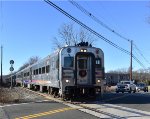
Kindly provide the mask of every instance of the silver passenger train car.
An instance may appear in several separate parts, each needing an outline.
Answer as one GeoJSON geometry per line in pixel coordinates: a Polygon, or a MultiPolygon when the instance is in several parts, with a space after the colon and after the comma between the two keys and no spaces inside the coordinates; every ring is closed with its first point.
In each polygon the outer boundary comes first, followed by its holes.
{"type": "Polygon", "coordinates": [[[83,95],[91,96],[95,96],[96,92],[101,92],[102,90],[104,75],[104,54],[102,50],[98,48],[87,46],[67,46],[59,50],[48,56],[42,60],[16,73],[16,83],[22,85],[31,89],[39,90],[42,92],[46,90],[51,94],[61,96],[62,98],[66,98],[79,97],[83,95]]]}

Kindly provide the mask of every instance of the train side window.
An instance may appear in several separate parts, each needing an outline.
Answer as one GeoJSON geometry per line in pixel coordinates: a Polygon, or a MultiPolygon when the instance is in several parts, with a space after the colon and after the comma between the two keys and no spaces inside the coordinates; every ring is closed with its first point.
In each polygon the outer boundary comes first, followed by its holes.
{"type": "Polygon", "coordinates": [[[29,72],[27,72],[27,76],[29,76],[29,72]]]}
{"type": "Polygon", "coordinates": [[[36,69],[36,75],[38,75],[38,69],[36,69]]]}
{"type": "Polygon", "coordinates": [[[46,73],[49,73],[50,69],[50,66],[48,64],[46,67],[46,73]]]}
{"type": "Polygon", "coordinates": [[[33,74],[35,75],[36,74],[34,69],[33,74]]]}
{"type": "Polygon", "coordinates": [[[42,74],[46,73],[45,72],[45,67],[42,67],[42,74]]]}
{"type": "Polygon", "coordinates": [[[24,73],[24,77],[26,77],[26,73],[24,73]]]}
{"type": "Polygon", "coordinates": [[[41,68],[39,68],[39,74],[41,74],[41,68]]]}
{"type": "Polygon", "coordinates": [[[64,57],[64,67],[73,67],[74,58],[72,57],[64,57]]]}
{"type": "Polygon", "coordinates": [[[96,58],[95,60],[96,68],[101,68],[101,59],[100,58],[96,58]]]}

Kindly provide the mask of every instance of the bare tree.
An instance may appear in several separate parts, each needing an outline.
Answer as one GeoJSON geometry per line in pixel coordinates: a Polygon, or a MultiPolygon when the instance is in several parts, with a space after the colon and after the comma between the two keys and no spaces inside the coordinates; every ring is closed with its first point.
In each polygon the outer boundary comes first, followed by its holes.
{"type": "Polygon", "coordinates": [[[19,71],[24,69],[30,65],[28,63],[24,63],[19,69],[19,71]]]}
{"type": "Polygon", "coordinates": [[[89,33],[89,31],[82,29],[80,29],[79,34],[79,39],[78,37],[80,43],[81,42],[90,42],[88,43],[92,45],[94,43],[95,39],[91,37],[93,36],[91,35],[93,34],[89,33]]]}
{"type": "Polygon", "coordinates": [[[31,65],[37,62],[37,60],[38,62],[40,58],[38,56],[34,56],[30,58],[29,58],[28,62],[30,66],[31,65]]]}
{"type": "MultiPolygon", "coordinates": [[[[146,68],[148,69],[140,69],[132,72],[133,76],[132,74],[132,78],[136,81],[134,82],[144,82],[148,84],[150,84],[150,68],[146,68]]],[[[115,74],[119,73],[122,73],[127,74],[128,73],[129,75],[130,67],[127,69],[124,68],[112,71],[109,71],[109,73],[117,73],[115,74]]]]}
{"type": "Polygon", "coordinates": [[[30,57],[28,61],[22,65],[19,69],[19,71],[23,69],[24,69],[30,65],[34,64],[35,63],[41,59],[37,56],[32,56],[34,57],[30,57]]]}
{"type": "Polygon", "coordinates": [[[73,46],[78,43],[81,42],[89,42],[89,44],[94,44],[92,43],[96,40],[92,37],[91,33],[86,30],[82,29],[78,30],[75,30],[73,24],[69,23],[71,24],[64,24],[59,28],[58,33],[58,37],[55,37],[53,41],[54,44],[56,48],[61,48],[66,45],[69,46],[73,46]]]}
{"type": "Polygon", "coordinates": [[[128,74],[128,72],[127,68],[121,68],[119,69],[108,71],[108,73],[117,73],[118,74],[119,73],[124,74],[128,74]]]}

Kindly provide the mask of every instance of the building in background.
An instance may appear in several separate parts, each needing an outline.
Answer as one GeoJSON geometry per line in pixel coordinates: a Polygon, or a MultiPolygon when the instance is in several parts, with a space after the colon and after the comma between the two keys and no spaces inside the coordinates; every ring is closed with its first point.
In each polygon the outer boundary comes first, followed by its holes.
{"type": "Polygon", "coordinates": [[[119,73],[105,73],[106,84],[109,85],[116,85],[118,82],[126,80],[130,80],[130,75],[129,74],[119,73]]]}

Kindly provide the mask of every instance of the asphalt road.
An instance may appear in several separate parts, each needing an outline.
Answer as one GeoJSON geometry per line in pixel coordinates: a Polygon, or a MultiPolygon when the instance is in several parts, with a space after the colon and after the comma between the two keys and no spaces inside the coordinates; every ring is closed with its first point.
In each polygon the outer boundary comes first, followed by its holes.
{"type": "Polygon", "coordinates": [[[106,103],[113,104],[125,107],[127,107],[140,110],[146,111],[150,112],[150,92],[146,93],[148,92],[144,92],[130,93],[132,94],[128,93],[118,93],[112,92],[114,93],[110,93],[104,94],[104,96],[102,101],[106,103]]]}
{"type": "Polygon", "coordinates": [[[42,102],[28,103],[24,104],[12,105],[8,105],[2,108],[4,109],[6,114],[8,118],[9,119],[29,119],[33,118],[38,119],[97,119],[99,118],[86,113],[80,111],[75,108],[69,107],[63,104],[52,101],[44,101],[42,102]]]}
{"type": "MultiPolygon", "coordinates": [[[[30,103],[16,104],[6,105],[2,107],[5,112],[6,116],[7,114],[8,119],[28,119],[32,118],[39,119],[98,119],[98,117],[91,115],[91,111],[90,111],[86,113],[78,110],[80,108],[72,107],[54,101],[48,100],[47,101],[35,102],[30,103]]],[[[150,112],[150,93],[145,93],[141,92],[139,93],[116,93],[108,93],[104,94],[103,99],[95,101],[96,102],[91,102],[87,104],[83,104],[84,106],[88,105],[91,106],[95,106],[96,108],[101,110],[99,114],[99,117],[105,117],[109,116],[109,118],[112,117],[117,117],[119,116],[117,115],[122,115],[118,117],[120,118],[127,116],[132,113],[131,118],[134,114],[135,119],[137,115],[146,115],[149,119],[150,113],[147,114],[146,112],[149,112],[150,112]],[[109,106],[111,111],[113,112],[108,111],[105,109],[103,108],[108,108],[108,106],[109,106]],[[115,109],[117,109],[117,108],[123,112],[115,112],[115,109]],[[137,109],[139,109],[137,110],[131,110],[127,108],[137,109]],[[139,112],[138,110],[141,110],[146,111],[144,112],[139,112]],[[123,107],[128,107],[125,109],[121,107],[123,107]],[[106,105],[108,104],[113,104],[113,105],[106,105]],[[115,107],[115,105],[117,106],[121,106],[119,107],[115,107]],[[100,107],[97,108],[97,106],[102,106],[99,108],[100,107]],[[113,110],[111,108],[115,108],[113,110]],[[125,114],[121,113],[124,112],[125,114]]]]}

